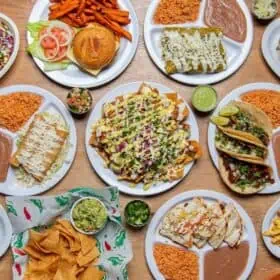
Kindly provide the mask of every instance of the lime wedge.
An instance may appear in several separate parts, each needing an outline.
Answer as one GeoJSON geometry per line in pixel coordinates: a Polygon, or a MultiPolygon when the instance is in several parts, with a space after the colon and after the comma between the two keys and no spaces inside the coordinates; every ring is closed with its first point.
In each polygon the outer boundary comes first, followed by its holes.
{"type": "Polygon", "coordinates": [[[217,94],[214,88],[213,88],[209,86],[198,86],[194,91],[192,97],[192,104],[196,110],[197,110],[201,112],[208,112],[212,110],[216,107],[217,101],[217,94]]]}
{"type": "Polygon", "coordinates": [[[215,125],[220,126],[224,126],[228,125],[229,121],[230,121],[229,118],[218,116],[212,116],[210,119],[215,125]]]}
{"type": "Polygon", "coordinates": [[[219,111],[219,115],[223,117],[229,117],[235,115],[239,112],[239,108],[236,106],[232,105],[228,105],[224,107],[219,111]]]}

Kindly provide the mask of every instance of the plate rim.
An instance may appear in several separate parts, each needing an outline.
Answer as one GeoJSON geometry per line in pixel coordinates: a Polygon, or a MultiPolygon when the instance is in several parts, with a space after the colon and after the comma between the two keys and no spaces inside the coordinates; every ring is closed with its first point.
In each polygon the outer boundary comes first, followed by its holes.
{"type": "MultiPolygon", "coordinates": [[[[258,248],[256,232],[254,225],[251,218],[243,207],[235,200],[228,196],[224,194],[219,192],[201,189],[183,192],[178,194],[167,201],[157,210],[149,224],[146,234],[145,239],[145,256],[146,262],[151,273],[155,279],[160,280],[164,280],[159,271],[153,257],[152,249],[153,242],[151,236],[153,236],[153,232],[159,227],[157,225],[167,212],[176,205],[186,200],[191,199],[195,197],[210,198],[223,201],[227,203],[233,203],[237,209],[243,221],[243,224],[247,227],[248,236],[250,231],[250,237],[247,241],[250,245],[248,261],[247,265],[240,279],[241,280],[246,280],[250,276],[253,271],[256,261],[258,248]]],[[[200,279],[204,279],[202,275],[200,275],[200,279]]],[[[199,256],[199,260],[202,258],[199,256]]]]}
{"type": "Polygon", "coordinates": [[[11,56],[8,61],[7,63],[0,72],[0,79],[6,74],[15,62],[16,58],[17,57],[20,45],[20,37],[18,29],[16,23],[9,17],[3,13],[0,12],[0,19],[2,19],[8,23],[11,27],[14,34],[14,49],[11,56]]]}
{"type": "MultiPolygon", "coordinates": [[[[25,188],[25,192],[21,194],[20,189],[22,188],[17,188],[19,191],[15,193],[11,191],[7,191],[3,188],[0,193],[6,195],[27,196],[36,195],[47,192],[49,190],[55,187],[58,183],[62,181],[66,175],[67,175],[71,168],[75,159],[77,150],[77,132],[74,120],[64,104],[57,96],[50,91],[46,89],[34,85],[26,84],[15,84],[1,88],[0,89],[0,95],[8,94],[18,90],[19,87],[23,90],[29,91],[35,94],[38,90],[40,96],[48,95],[56,101],[55,105],[58,105],[59,111],[62,110],[67,118],[67,124],[69,125],[73,139],[73,143],[70,143],[72,151],[70,160],[68,165],[60,179],[55,182],[54,184],[47,187],[41,189],[37,187],[35,187],[39,189],[32,192],[33,187],[25,188]]],[[[18,134],[18,131],[13,134],[16,135],[18,134]]],[[[32,118],[36,112],[30,117],[32,118]]],[[[67,154],[66,158],[69,155],[67,154]]]]}
{"type": "Polygon", "coordinates": [[[264,231],[268,230],[271,224],[273,218],[275,217],[276,213],[280,208],[280,199],[277,199],[270,207],[266,212],[262,222],[261,233],[262,239],[268,251],[277,258],[280,259],[280,247],[271,243],[271,238],[264,236],[263,233],[264,231]]]}
{"type": "MultiPolygon", "coordinates": [[[[266,28],[263,34],[262,38],[261,47],[263,56],[266,62],[272,71],[280,78],[280,66],[277,66],[276,62],[274,61],[268,48],[267,41],[268,43],[268,38],[277,26],[279,26],[280,29],[280,18],[277,18],[271,22],[266,28]]],[[[280,52],[279,54],[279,64],[280,62],[280,52]]]]}
{"type": "MultiPolygon", "coordinates": [[[[146,48],[150,58],[160,71],[166,76],[183,84],[190,85],[200,85],[215,84],[224,80],[228,78],[238,71],[246,61],[251,51],[253,45],[254,37],[254,31],[253,18],[249,9],[246,4],[243,0],[237,0],[239,5],[243,12],[246,19],[247,27],[247,37],[243,43],[241,50],[244,48],[244,52],[241,53],[242,59],[240,59],[240,62],[233,66],[235,67],[225,75],[225,73],[228,69],[224,71],[219,73],[209,74],[202,78],[197,81],[193,81],[194,76],[190,74],[178,73],[172,75],[168,75],[165,71],[157,62],[157,57],[154,52],[151,41],[148,37],[149,33],[146,26],[151,24],[149,22],[150,18],[149,17],[155,5],[160,0],[152,0],[148,8],[145,16],[144,25],[144,40],[146,48]]],[[[236,42],[235,43],[240,45],[240,43],[236,42]]],[[[206,27],[206,24],[202,25],[206,27]]],[[[230,39],[227,37],[228,40],[232,40],[230,39]]]]}
{"type": "MultiPolygon", "coordinates": [[[[186,178],[189,173],[194,165],[194,161],[184,167],[188,169],[184,177],[176,181],[171,182],[165,189],[157,190],[161,185],[154,186],[155,190],[151,192],[147,191],[145,193],[142,189],[135,193],[136,188],[129,188],[118,181],[112,179],[117,185],[110,184],[107,178],[106,174],[101,173],[98,169],[97,164],[94,164],[94,156],[100,157],[93,149],[88,143],[89,138],[94,116],[100,113],[99,108],[106,102],[116,94],[116,92],[123,88],[131,87],[135,87],[139,88],[142,83],[146,83],[151,86],[157,88],[165,88],[165,92],[175,91],[170,88],[160,83],[155,82],[145,80],[147,81],[138,81],[122,84],[118,86],[107,91],[107,93],[96,103],[94,108],[91,112],[86,125],[85,134],[85,144],[87,156],[91,166],[95,171],[96,173],[106,184],[118,187],[119,191],[128,195],[139,196],[145,197],[158,195],[171,189],[177,185],[181,181],[186,178]]],[[[190,112],[191,117],[194,122],[192,126],[197,137],[193,138],[189,138],[199,141],[199,129],[197,121],[195,115],[192,110],[189,104],[182,98],[190,112]]],[[[123,95],[127,95],[131,92],[127,89],[123,95]]],[[[115,175],[112,173],[113,176],[117,176],[115,175]]],[[[119,94],[115,96],[120,96],[119,94]]],[[[106,168],[103,169],[106,170],[106,168]]]]}
{"type": "MultiPolygon", "coordinates": [[[[216,108],[213,112],[210,117],[216,115],[221,107],[222,105],[223,107],[225,103],[231,102],[229,101],[234,100],[242,94],[243,94],[249,91],[258,89],[279,90],[280,92],[280,85],[274,84],[276,83],[262,82],[257,82],[255,83],[248,83],[233,89],[222,98],[219,102],[216,108]]],[[[210,119],[209,122],[207,132],[207,146],[211,160],[214,166],[217,170],[217,172],[219,172],[218,167],[218,162],[214,159],[216,159],[217,153],[215,146],[214,148],[213,135],[211,138],[211,136],[215,131],[215,125],[211,123],[210,119]]],[[[263,190],[257,193],[262,195],[269,194],[274,194],[280,192],[280,188],[279,190],[267,192],[265,187],[263,190]]],[[[280,130],[280,127],[275,130],[280,130]]],[[[277,181],[280,181],[280,177],[279,180],[277,181]]]]}
{"type": "Polygon", "coordinates": [[[11,237],[12,239],[12,234],[13,232],[11,223],[6,212],[4,207],[0,204],[0,215],[3,221],[5,229],[6,235],[4,236],[4,240],[1,240],[0,253],[0,258],[5,254],[8,249],[10,245],[11,237]]]}
{"type": "MultiPolygon", "coordinates": [[[[139,22],[136,12],[133,6],[129,0],[123,0],[128,8],[132,20],[135,24],[133,25],[135,29],[135,37],[134,41],[127,43],[131,43],[131,50],[129,53],[128,59],[126,61],[115,73],[107,78],[107,79],[96,82],[95,77],[91,76],[94,81],[86,84],[76,84],[71,82],[71,78],[65,82],[65,80],[61,81],[52,76],[39,65],[41,61],[38,58],[31,56],[32,59],[41,72],[49,79],[54,82],[63,86],[69,87],[92,88],[96,88],[107,84],[112,81],[118,77],[126,70],[133,60],[136,54],[138,48],[139,42],[140,33],[139,22]]],[[[42,7],[45,5],[49,5],[49,2],[46,0],[37,0],[33,6],[28,18],[27,24],[32,22],[33,14],[38,7],[42,7]]],[[[26,28],[26,43],[29,44],[28,34],[28,30],[26,28]]],[[[49,73],[56,72],[57,71],[53,71],[49,73]]],[[[59,71],[64,71],[62,70],[56,70],[59,71]]]]}

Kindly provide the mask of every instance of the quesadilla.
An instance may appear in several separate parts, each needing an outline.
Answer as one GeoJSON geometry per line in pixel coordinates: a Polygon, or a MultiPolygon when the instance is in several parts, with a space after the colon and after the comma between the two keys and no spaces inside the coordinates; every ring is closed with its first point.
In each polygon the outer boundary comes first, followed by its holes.
{"type": "Polygon", "coordinates": [[[228,133],[222,131],[224,130],[221,129],[217,129],[215,139],[215,145],[217,149],[218,150],[227,154],[234,157],[241,157],[256,160],[262,162],[263,162],[267,155],[268,151],[266,147],[261,147],[241,140],[233,137],[228,133]]]}
{"type": "Polygon", "coordinates": [[[225,206],[223,203],[219,202],[215,202],[209,206],[208,209],[210,210],[211,214],[211,218],[210,220],[213,226],[213,230],[214,232],[213,234],[208,241],[209,245],[214,249],[216,249],[220,247],[223,242],[226,235],[227,229],[227,219],[224,214],[224,210],[225,206]]]}
{"type": "Polygon", "coordinates": [[[48,171],[57,158],[63,146],[68,135],[68,131],[63,130],[55,124],[50,124],[43,115],[38,114],[34,118],[17,150],[12,157],[11,162],[12,167],[22,167],[26,172],[34,177],[37,181],[42,182],[46,175],[48,171]]]}
{"type": "Polygon", "coordinates": [[[219,159],[219,168],[221,177],[225,183],[229,188],[235,192],[242,194],[251,194],[256,193],[260,191],[265,188],[266,184],[273,184],[274,180],[272,177],[272,172],[271,167],[262,162],[246,158],[238,157],[234,158],[229,156],[224,153],[221,153],[219,159]]]}
{"type": "Polygon", "coordinates": [[[227,221],[227,227],[225,236],[224,241],[231,247],[235,247],[239,245],[240,244],[243,232],[243,223],[241,218],[238,212],[234,206],[233,204],[227,204],[225,208],[225,218],[227,221]]]}

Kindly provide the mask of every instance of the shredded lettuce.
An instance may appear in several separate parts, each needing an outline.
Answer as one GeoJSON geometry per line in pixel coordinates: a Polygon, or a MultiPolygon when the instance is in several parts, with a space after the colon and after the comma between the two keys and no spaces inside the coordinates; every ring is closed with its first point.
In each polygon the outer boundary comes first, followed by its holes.
{"type": "Polygon", "coordinates": [[[49,21],[38,21],[40,22],[28,23],[27,28],[27,29],[30,33],[31,37],[33,38],[33,42],[27,46],[27,52],[33,56],[43,61],[44,65],[44,71],[51,71],[62,70],[67,69],[71,62],[70,60],[66,59],[62,61],[57,62],[53,62],[45,61],[44,52],[43,54],[43,49],[40,45],[39,40],[39,36],[40,30],[41,30],[49,25],[49,21]]]}

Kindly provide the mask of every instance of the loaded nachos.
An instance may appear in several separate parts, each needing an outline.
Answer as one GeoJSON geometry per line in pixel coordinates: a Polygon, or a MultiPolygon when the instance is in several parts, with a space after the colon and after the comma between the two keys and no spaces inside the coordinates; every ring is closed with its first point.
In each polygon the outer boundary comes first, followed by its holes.
{"type": "Polygon", "coordinates": [[[89,142],[104,160],[107,167],[111,169],[117,175],[119,180],[125,180],[135,184],[140,183],[144,183],[144,188],[147,189],[156,182],[165,181],[169,182],[181,179],[184,175],[184,167],[190,162],[197,159],[201,156],[201,148],[198,142],[190,140],[190,127],[187,121],[189,111],[184,102],[176,93],[164,94],[160,94],[157,89],[152,88],[146,84],[142,84],[138,92],[118,97],[112,102],[103,105],[103,114],[102,118],[92,125],[92,133],[89,142]]]}

